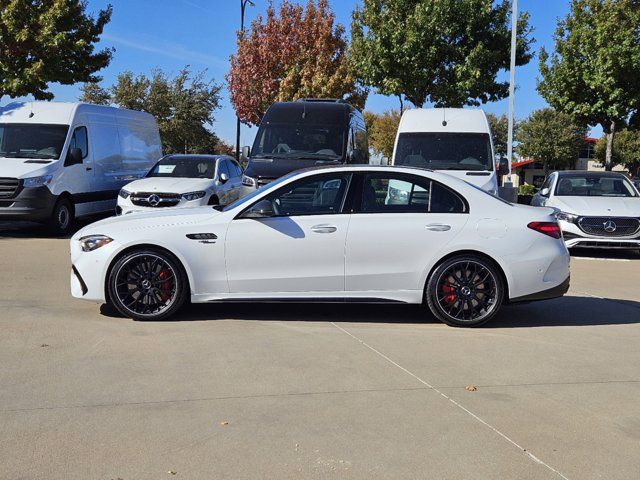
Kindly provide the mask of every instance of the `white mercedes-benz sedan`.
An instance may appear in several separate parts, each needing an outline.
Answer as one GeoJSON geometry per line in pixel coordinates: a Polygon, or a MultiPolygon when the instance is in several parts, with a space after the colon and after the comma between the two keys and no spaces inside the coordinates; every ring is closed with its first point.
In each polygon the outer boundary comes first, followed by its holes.
{"type": "Polygon", "coordinates": [[[477,326],[494,317],[504,303],[526,302],[563,296],[569,285],[569,258],[553,209],[513,205],[452,176],[422,169],[403,167],[376,167],[364,165],[323,167],[292,173],[223,208],[206,207],[129,215],[101,220],[82,229],[71,240],[71,290],[74,297],[111,304],[124,315],[139,320],[159,320],[172,316],[186,301],[199,302],[249,301],[392,302],[425,304],[437,318],[453,326],[477,326]]]}
{"type": "Polygon", "coordinates": [[[595,248],[640,250],[640,196],[628,178],[623,174],[610,172],[561,171],[552,173],[532,199],[532,205],[551,207],[559,210],[557,217],[563,233],[563,237],[568,248],[595,248]]]}

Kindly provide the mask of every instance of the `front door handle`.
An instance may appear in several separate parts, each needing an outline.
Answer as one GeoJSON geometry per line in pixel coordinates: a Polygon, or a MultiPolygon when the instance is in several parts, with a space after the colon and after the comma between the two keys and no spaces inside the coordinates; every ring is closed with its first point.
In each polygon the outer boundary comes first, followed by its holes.
{"type": "Polygon", "coordinates": [[[322,224],[318,225],[314,225],[311,229],[313,232],[318,233],[333,233],[337,231],[337,227],[331,225],[325,224],[322,224]]]}
{"type": "Polygon", "coordinates": [[[452,228],[451,227],[450,225],[445,224],[433,223],[435,224],[430,224],[426,225],[426,229],[427,229],[431,231],[442,232],[448,231],[452,228]]]}

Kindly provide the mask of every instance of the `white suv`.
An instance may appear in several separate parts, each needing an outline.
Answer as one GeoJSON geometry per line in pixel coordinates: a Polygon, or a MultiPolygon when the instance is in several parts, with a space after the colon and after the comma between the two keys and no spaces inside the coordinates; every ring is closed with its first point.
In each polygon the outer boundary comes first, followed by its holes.
{"type": "Polygon", "coordinates": [[[640,249],[640,196],[629,180],[623,174],[608,172],[563,171],[552,173],[532,199],[532,205],[554,207],[559,210],[557,217],[559,221],[567,247],[634,249],[640,249]]]}
{"type": "Polygon", "coordinates": [[[125,214],[140,211],[150,211],[169,207],[182,208],[209,205],[225,205],[237,200],[241,194],[242,169],[231,157],[224,155],[167,155],[157,162],[145,178],[131,182],[123,187],[119,194],[116,214],[125,214]]]}

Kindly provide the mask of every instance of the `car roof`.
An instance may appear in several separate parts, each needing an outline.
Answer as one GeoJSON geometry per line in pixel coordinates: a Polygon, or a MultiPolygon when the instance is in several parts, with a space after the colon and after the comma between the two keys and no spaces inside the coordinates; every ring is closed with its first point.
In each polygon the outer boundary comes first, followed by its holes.
{"type": "Polygon", "coordinates": [[[555,173],[559,176],[566,177],[619,177],[628,178],[624,174],[617,172],[605,172],[583,171],[557,171],[553,173],[555,173]]]}
{"type": "Polygon", "coordinates": [[[162,158],[183,158],[202,159],[204,160],[209,159],[213,160],[223,158],[230,159],[234,160],[230,156],[222,154],[218,154],[214,155],[210,154],[167,154],[162,158]]]}

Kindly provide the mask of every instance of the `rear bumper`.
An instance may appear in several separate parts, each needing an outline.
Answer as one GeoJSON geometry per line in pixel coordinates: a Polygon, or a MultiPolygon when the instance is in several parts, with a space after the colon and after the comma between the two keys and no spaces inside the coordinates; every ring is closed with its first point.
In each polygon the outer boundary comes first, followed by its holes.
{"type": "Polygon", "coordinates": [[[43,221],[50,218],[57,199],[45,185],[40,187],[24,188],[20,190],[16,197],[9,199],[0,199],[0,220],[15,220],[38,221],[43,221]]]}
{"type": "Polygon", "coordinates": [[[569,289],[570,285],[570,275],[562,283],[554,287],[541,291],[531,294],[520,297],[510,299],[509,303],[518,303],[538,301],[551,299],[561,297],[567,293],[569,289]]]}

